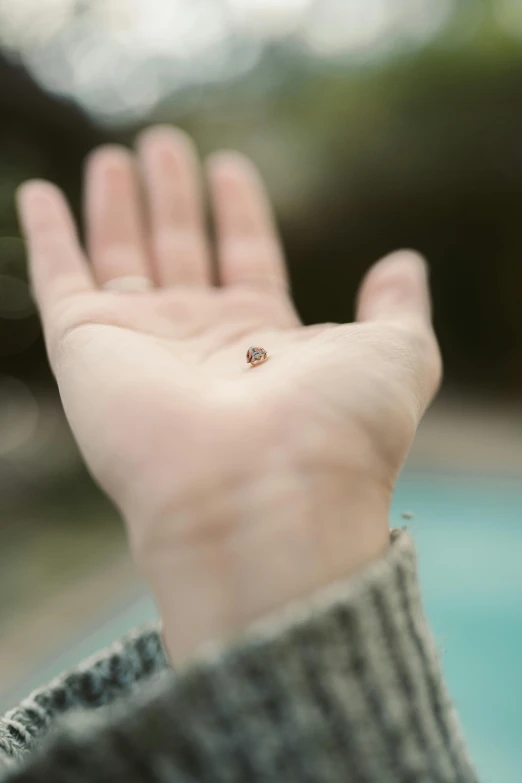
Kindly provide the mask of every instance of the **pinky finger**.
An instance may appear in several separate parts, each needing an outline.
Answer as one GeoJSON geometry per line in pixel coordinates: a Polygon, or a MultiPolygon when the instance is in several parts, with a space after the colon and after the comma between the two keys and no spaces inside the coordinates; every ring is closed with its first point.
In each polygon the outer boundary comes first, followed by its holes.
{"type": "Polygon", "coordinates": [[[17,204],[21,225],[28,247],[30,280],[33,292],[44,320],[48,319],[55,305],[74,295],[94,290],[94,285],[85,256],[80,246],[72,215],[62,192],[54,185],[46,181],[33,180],[25,183],[17,190],[17,204]]]}

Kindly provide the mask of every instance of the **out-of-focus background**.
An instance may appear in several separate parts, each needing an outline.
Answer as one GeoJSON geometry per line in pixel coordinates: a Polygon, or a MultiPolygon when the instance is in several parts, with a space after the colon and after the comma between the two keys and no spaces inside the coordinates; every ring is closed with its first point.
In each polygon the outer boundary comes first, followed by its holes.
{"type": "Polygon", "coordinates": [[[116,140],[130,145],[137,130],[155,121],[178,124],[193,133],[203,154],[223,146],[244,150],[259,164],[273,194],[286,247],[297,304],[305,322],[350,319],[357,283],[370,263],[399,245],[419,248],[430,259],[437,326],[447,366],[444,390],[423,423],[396,495],[392,523],[402,525],[404,512],[417,538],[428,613],[441,648],[451,690],[483,781],[520,782],[522,704],[522,2],[515,0],[111,0],[0,0],[0,707],[7,707],[31,688],[154,613],[153,604],[128,557],[120,520],[87,476],[67,428],[47,363],[38,320],[28,292],[24,249],[13,208],[13,190],[26,177],[48,177],[64,187],[79,214],[82,160],[97,143],[116,140]]]}

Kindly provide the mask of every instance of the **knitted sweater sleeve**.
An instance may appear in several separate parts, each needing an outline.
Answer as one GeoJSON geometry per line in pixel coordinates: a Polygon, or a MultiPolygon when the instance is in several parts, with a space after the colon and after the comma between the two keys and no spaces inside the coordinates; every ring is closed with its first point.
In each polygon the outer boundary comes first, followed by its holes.
{"type": "MultiPolygon", "coordinates": [[[[154,673],[104,706],[89,710],[81,699],[79,709],[62,717],[44,738],[30,742],[28,753],[0,776],[0,783],[255,783],[476,783],[477,779],[467,753],[458,720],[443,680],[438,654],[423,613],[413,544],[407,532],[393,531],[389,554],[356,576],[335,584],[250,626],[232,642],[214,642],[201,649],[189,666],[176,674],[167,668],[161,653],[155,655],[154,673]]],[[[33,731],[27,705],[21,709],[20,749],[33,731]]],[[[11,712],[4,720],[3,744],[14,719],[11,712]]],[[[99,680],[99,689],[111,691],[111,677],[99,680]]],[[[73,704],[78,696],[61,696],[73,704]]],[[[71,687],[77,674],[68,674],[71,687]]],[[[117,666],[126,668],[125,657],[117,666]]]]}

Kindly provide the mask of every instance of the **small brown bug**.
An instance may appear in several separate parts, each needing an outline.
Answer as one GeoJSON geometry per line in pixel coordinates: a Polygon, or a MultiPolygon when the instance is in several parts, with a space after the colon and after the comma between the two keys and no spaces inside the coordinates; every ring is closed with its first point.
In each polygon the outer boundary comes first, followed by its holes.
{"type": "Polygon", "coordinates": [[[252,366],[254,366],[264,361],[269,357],[265,349],[261,347],[255,347],[253,346],[248,349],[246,357],[248,363],[252,366]]]}

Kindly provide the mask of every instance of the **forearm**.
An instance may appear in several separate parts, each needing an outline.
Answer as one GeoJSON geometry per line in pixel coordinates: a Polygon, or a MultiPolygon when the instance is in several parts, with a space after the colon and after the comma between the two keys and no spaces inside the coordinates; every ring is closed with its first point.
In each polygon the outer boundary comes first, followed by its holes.
{"type": "Polygon", "coordinates": [[[200,650],[194,661],[177,675],[165,674],[111,712],[90,721],[80,715],[56,736],[40,760],[35,759],[26,771],[8,778],[10,783],[46,783],[60,769],[59,781],[83,780],[98,783],[110,776],[113,783],[145,783],[151,781],[244,781],[337,783],[341,780],[370,783],[425,783],[429,782],[470,783],[477,779],[469,761],[455,713],[443,681],[435,645],[427,627],[420,600],[413,547],[406,533],[398,535],[387,555],[354,577],[337,583],[258,622],[229,644],[213,643],[200,650]]]}
{"type": "Polygon", "coordinates": [[[189,662],[202,644],[212,640],[226,642],[233,639],[254,622],[283,608],[293,601],[305,601],[318,590],[361,571],[370,563],[382,557],[389,547],[389,493],[361,474],[324,474],[289,475],[253,471],[255,481],[236,483],[224,493],[212,492],[213,503],[206,503],[204,489],[198,501],[169,510],[169,521],[140,519],[134,527],[148,532],[133,553],[154,593],[161,613],[165,643],[171,661],[176,667],[189,662]]]}

